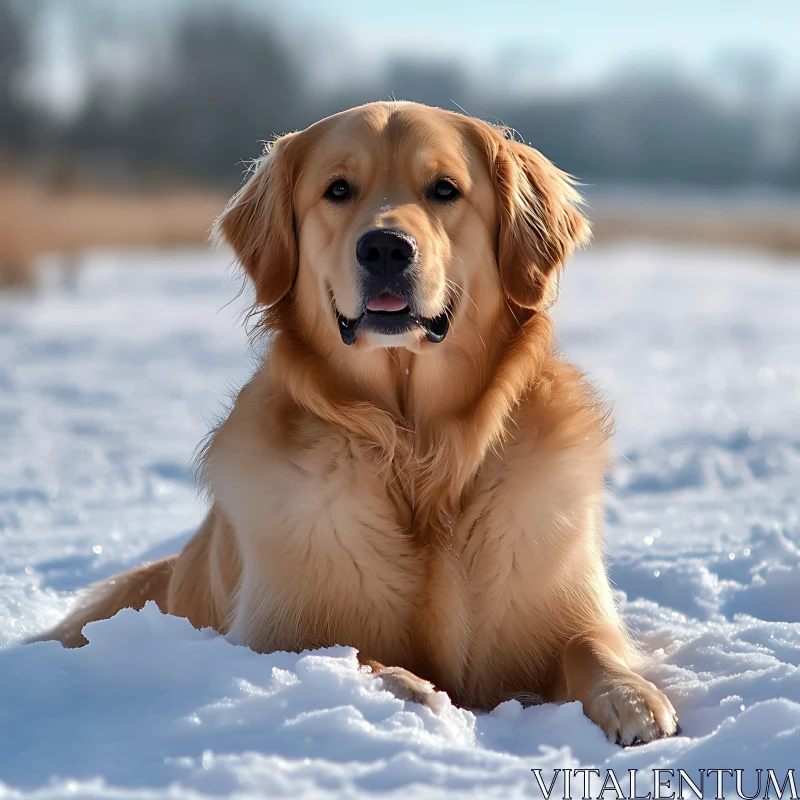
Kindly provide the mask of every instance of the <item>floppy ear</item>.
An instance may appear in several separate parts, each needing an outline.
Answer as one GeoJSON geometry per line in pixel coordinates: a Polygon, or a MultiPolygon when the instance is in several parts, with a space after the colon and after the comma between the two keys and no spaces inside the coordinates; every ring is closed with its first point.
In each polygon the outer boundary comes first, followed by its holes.
{"type": "Polygon", "coordinates": [[[244,187],[230,200],[226,208],[215,223],[212,236],[227,241],[255,286],[257,303],[266,306],[274,304],[284,297],[292,288],[298,267],[298,252],[292,204],[291,155],[292,134],[287,134],[269,144],[244,187]]]}
{"type": "Polygon", "coordinates": [[[497,149],[495,163],[495,178],[500,206],[500,223],[498,258],[501,280],[506,293],[513,302],[522,307],[535,308],[557,293],[557,285],[552,286],[552,279],[576,247],[588,241],[590,234],[589,223],[578,209],[581,199],[570,176],[558,169],[538,151],[522,143],[503,138],[497,149]]]}

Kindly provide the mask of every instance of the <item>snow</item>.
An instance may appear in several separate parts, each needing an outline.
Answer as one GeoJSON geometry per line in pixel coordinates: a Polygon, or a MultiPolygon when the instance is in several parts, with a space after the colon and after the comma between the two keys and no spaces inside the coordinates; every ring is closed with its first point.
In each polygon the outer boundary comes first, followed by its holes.
{"type": "MultiPolygon", "coordinates": [[[[625,750],[610,744],[574,703],[524,709],[512,702],[481,716],[443,703],[439,713],[397,700],[357,670],[354,650],[342,647],[315,653],[258,655],[149,607],[90,626],[91,646],[70,652],[51,642],[22,647],[17,642],[61,618],[85,584],[181,547],[204,514],[188,466],[194,449],[253,366],[240,320],[248,301],[230,277],[226,253],[92,253],[71,285],[63,285],[54,275],[36,297],[0,297],[0,798],[133,797],[498,797],[541,796],[532,768],[539,768],[547,785],[555,768],[610,767],[623,781],[629,769],[773,768],[779,777],[800,765],[800,313],[800,263],[756,253],[672,248],[633,243],[581,253],[568,268],[555,318],[565,355],[582,365],[616,408],[618,427],[607,505],[609,563],[627,621],[654,658],[647,676],[664,687],[679,712],[685,736],[625,750]]],[[[753,792],[755,772],[745,774],[745,790],[753,792]]]]}

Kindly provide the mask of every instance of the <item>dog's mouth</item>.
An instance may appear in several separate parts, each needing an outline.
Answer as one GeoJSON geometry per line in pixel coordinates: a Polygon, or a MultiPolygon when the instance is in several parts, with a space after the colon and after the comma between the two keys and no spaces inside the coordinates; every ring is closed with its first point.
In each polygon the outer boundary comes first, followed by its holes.
{"type": "Polygon", "coordinates": [[[367,301],[364,311],[359,317],[353,318],[344,317],[336,308],[339,331],[344,344],[349,345],[354,343],[360,331],[366,330],[385,335],[400,335],[415,329],[423,330],[426,340],[433,343],[441,343],[448,333],[451,309],[448,304],[443,313],[433,318],[427,318],[415,313],[404,299],[390,292],[381,292],[367,301]]]}

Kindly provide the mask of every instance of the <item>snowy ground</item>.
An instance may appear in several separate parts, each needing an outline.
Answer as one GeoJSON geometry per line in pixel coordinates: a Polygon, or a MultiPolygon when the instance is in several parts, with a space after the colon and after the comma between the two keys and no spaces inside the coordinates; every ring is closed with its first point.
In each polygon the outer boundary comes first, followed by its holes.
{"type": "MultiPolygon", "coordinates": [[[[800,264],[759,255],[630,245],[595,250],[577,257],[567,272],[556,316],[563,348],[604,390],[617,407],[616,465],[609,479],[607,522],[611,571],[628,621],[657,659],[649,675],[668,691],[681,717],[685,736],[623,751],[606,741],[575,704],[529,708],[510,703],[483,717],[449,707],[441,716],[394,699],[357,672],[354,651],[343,648],[311,654],[259,656],[150,608],[90,627],[91,647],[69,652],[52,643],[21,647],[16,642],[54,622],[69,608],[79,587],[133,564],[177,550],[203,516],[188,467],[193,449],[251,367],[238,317],[245,304],[227,274],[225,254],[161,254],[89,257],[73,289],[52,285],[35,298],[0,298],[0,798],[265,796],[512,797],[540,794],[531,768],[612,767],[623,778],[631,768],[774,768],[800,768],[800,264]]],[[[745,774],[745,792],[754,793],[755,772],[745,774]]]]}

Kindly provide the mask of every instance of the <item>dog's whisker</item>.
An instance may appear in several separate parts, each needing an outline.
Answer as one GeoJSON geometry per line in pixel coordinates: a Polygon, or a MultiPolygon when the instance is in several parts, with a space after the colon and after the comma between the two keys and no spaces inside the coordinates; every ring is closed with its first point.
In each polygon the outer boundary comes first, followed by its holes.
{"type": "Polygon", "coordinates": [[[450,278],[446,278],[446,283],[457,291],[460,297],[465,297],[473,306],[478,313],[480,310],[478,306],[473,299],[469,293],[467,293],[465,289],[450,278]]]}

